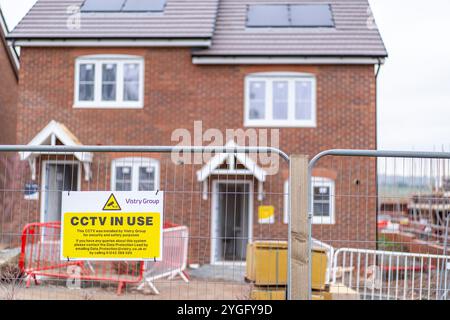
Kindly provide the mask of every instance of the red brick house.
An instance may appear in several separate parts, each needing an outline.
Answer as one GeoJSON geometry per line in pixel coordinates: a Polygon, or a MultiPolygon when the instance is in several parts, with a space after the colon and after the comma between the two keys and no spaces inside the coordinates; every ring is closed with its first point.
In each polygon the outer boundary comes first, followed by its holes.
{"type": "Polygon", "coordinates": [[[18,93],[18,78],[19,62],[17,54],[13,47],[7,44],[6,37],[8,33],[7,25],[0,7],[0,89],[0,111],[1,115],[0,124],[1,129],[0,140],[0,144],[15,144],[17,131],[15,126],[17,122],[16,119],[16,109],[18,93]]]}
{"type": "MultiPolygon", "coordinates": [[[[279,129],[280,148],[289,154],[315,155],[322,150],[332,148],[376,149],[376,67],[382,64],[387,54],[378,30],[370,21],[368,0],[338,0],[318,1],[290,0],[168,0],[139,2],[131,0],[39,0],[9,36],[9,41],[21,49],[20,94],[18,109],[17,140],[18,144],[117,145],[173,145],[172,134],[178,128],[192,129],[195,121],[201,120],[204,129],[216,128],[223,132],[227,129],[270,128],[279,129]]],[[[26,153],[20,156],[30,164],[27,180],[36,182],[40,191],[34,200],[28,200],[22,222],[59,220],[60,192],[47,192],[51,180],[74,190],[167,190],[166,219],[189,226],[192,237],[190,248],[190,262],[201,263],[244,260],[246,242],[256,239],[285,239],[287,235],[285,195],[288,167],[283,163],[277,175],[266,175],[263,168],[238,157],[229,160],[236,166],[226,165],[224,156],[211,170],[212,163],[181,168],[171,162],[168,154],[131,155],[115,154],[75,154],[58,163],[38,154],[26,153]],[[258,216],[259,206],[274,206],[275,214],[265,221],[258,216]],[[234,206],[235,221],[228,220],[226,203],[234,206]],[[191,189],[183,194],[169,191],[180,190],[181,185],[191,189]],[[71,175],[60,174],[69,167],[71,175]]],[[[346,239],[353,212],[339,210],[341,200],[332,196],[345,174],[329,169],[326,160],[316,172],[315,205],[317,209],[315,237],[325,239],[346,239]]],[[[374,243],[376,235],[376,204],[371,199],[368,205],[370,217],[362,223],[369,228],[350,234],[350,239],[374,243]]],[[[375,162],[360,184],[371,184],[370,193],[375,194],[375,162]]]]}

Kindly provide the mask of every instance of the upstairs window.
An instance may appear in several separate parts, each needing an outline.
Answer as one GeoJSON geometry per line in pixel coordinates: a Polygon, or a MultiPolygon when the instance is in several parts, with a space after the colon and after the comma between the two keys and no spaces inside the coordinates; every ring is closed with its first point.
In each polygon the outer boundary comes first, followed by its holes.
{"type": "Polygon", "coordinates": [[[157,160],[146,158],[124,158],[122,159],[117,159],[112,162],[112,170],[111,174],[112,178],[112,190],[117,191],[156,191],[159,187],[159,163],[157,160]]]}
{"type": "Polygon", "coordinates": [[[143,59],[138,57],[118,56],[94,56],[80,58],[76,60],[75,99],[75,107],[98,108],[143,108],[143,84],[144,66],[143,59]]]}
{"type": "Polygon", "coordinates": [[[260,74],[258,75],[251,75],[246,78],[245,101],[245,126],[274,127],[315,127],[316,123],[316,86],[314,76],[291,74],[260,74]]]}

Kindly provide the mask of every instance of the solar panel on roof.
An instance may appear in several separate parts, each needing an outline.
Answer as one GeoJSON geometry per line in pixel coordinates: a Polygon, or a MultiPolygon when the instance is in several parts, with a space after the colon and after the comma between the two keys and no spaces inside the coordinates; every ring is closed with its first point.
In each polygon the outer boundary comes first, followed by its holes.
{"type": "Polygon", "coordinates": [[[333,27],[334,23],[331,6],[327,4],[320,4],[316,5],[308,4],[302,4],[298,5],[288,4],[281,5],[277,4],[269,4],[265,5],[249,5],[247,15],[247,27],[333,27]]]}
{"type": "Polygon", "coordinates": [[[287,5],[250,5],[248,8],[248,13],[247,26],[252,27],[285,27],[289,26],[289,11],[287,5]]]}
{"type": "Polygon", "coordinates": [[[81,12],[161,12],[165,10],[166,0],[86,0],[81,8],[81,12]]]}
{"type": "Polygon", "coordinates": [[[124,7],[123,7],[122,11],[129,12],[159,12],[164,11],[164,8],[166,4],[166,0],[127,0],[124,7]]]}
{"type": "Polygon", "coordinates": [[[319,4],[317,5],[290,5],[291,25],[297,27],[333,27],[334,25],[331,8],[330,5],[324,4],[319,4]]]}
{"type": "Polygon", "coordinates": [[[82,13],[83,12],[114,12],[121,11],[122,8],[126,0],[86,0],[81,8],[82,13]]]}

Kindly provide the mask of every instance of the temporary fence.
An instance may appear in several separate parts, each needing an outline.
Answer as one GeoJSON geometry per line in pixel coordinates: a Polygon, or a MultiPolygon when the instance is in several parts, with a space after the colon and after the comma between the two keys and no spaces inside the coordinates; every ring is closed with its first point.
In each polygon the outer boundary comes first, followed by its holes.
{"type": "MultiPolygon", "coordinates": [[[[449,299],[448,293],[450,268],[448,250],[448,238],[450,215],[450,153],[440,152],[410,152],[355,150],[328,150],[317,155],[309,162],[308,179],[308,212],[310,249],[317,245],[328,248],[332,246],[335,250],[331,269],[332,281],[325,291],[345,299],[449,299]],[[322,245],[315,243],[312,237],[321,241],[322,245]]],[[[309,280],[313,295],[315,289],[311,283],[311,275],[317,267],[312,265],[312,252],[309,254],[309,280]]]]}
{"type": "Polygon", "coordinates": [[[448,298],[448,281],[450,265],[450,256],[373,250],[341,248],[336,251],[333,260],[333,285],[337,286],[337,292],[346,293],[346,288],[353,288],[360,298],[366,300],[373,300],[377,299],[390,300],[439,300],[448,298]]]}
{"type": "MultiPolygon", "coordinates": [[[[290,176],[289,156],[276,148],[264,147],[183,147],[72,146],[55,145],[51,146],[0,146],[0,247],[8,251],[22,246],[20,270],[28,276],[26,280],[30,288],[18,291],[18,299],[118,299],[114,291],[122,292],[121,299],[250,299],[252,290],[259,285],[245,281],[247,248],[253,242],[281,241],[287,243],[283,250],[290,247],[290,202],[286,182],[290,176]],[[164,220],[189,229],[175,228],[164,232],[163,261],[117,261],[113,262],[60,260],[60,226],[62,193],[74,191],[159,191],[164,191],[164,220]],[[151,285],[153,295],[144,290],[145,284],[151,285]],[[38,286],[32,286],[32,281],[43,282],[38,286]]],[[[289,297],[289,280],[270,282],[271,287],[289,297]]],[[[279,279],[275,269],[265,272],[268,278],[279,279]]],[[[290,254],[283,268],[290,277],[290,254]]]]}
{"type": "Polygon", "coordinates": [[[73,287],[81,281],[117,282],[117,294],[120,295],[125,284],[136,284],[145,281],[151,286],[155,293],[159,293],[151,281],[162,278],[171,278],[180,274],[186,281],[188,277],[185,273],[187,257],[188,231],[186,227],[166,223],[163,232],[163,254],[164,258],[163,262],[138,262],[130,261],[116,262],[98,261],[94,262],[88,261],[62,261],[60,257],[61,233],[61,222],[52,222],[48,223],[34,223],[26,225],[22,233],[22,240],[19,264],[20,269],[26,278],[26,287],[30,287],[32,279],[38,285],[38,279],[61,278],[68,279],[68,287],[73,287]]]}
{"type": "Polygon", "coordinates": [[[163,239],[163,260],[154,262],[149,261],[144,263],[144,279],[142,284],[137,289],[143,289],[147,283],[155,294],[159,294],[159,290],[155,286],[154,281],[163,278],[173,279],[178,276],[187,283],[189,282],[189,277],[186,271],[188,255],[188,243],[189,235],[187,227],[179,226],[164,230],[163,239]]]}
{"type": "Polygon", "coordinates": [[[132,283],[138,283],[143,279],[144,262],[113,262],[65,261],[61,260],[60,246],[61,244],[61,225],[58,221],[49,223],[34,223],[26,225],[23,231],[20,257],[19,264],[21,270],[27,279],[27,287],[31,286],[30,285],[33,278],[38,285],[38,278],[61,278],[68,279],[67,283],[71,286],[75,287],[81,280],[88,281],[102,281],[115,282],[118,284],[117,293],[120,295],[125,284],[132,283]]]}
{"type": "Polygon", "coordinates": [[[24,252],[31,257],[20,262],[23,268],[32,261],[30,283],[42,276],[36,270],[47,272],[45,283],[53,286],[35,286],[19,293],[22,298],[79,298],[81,294],[66,287],[82,287],[84,292],[93,292],[94,298],[112,298],[108,285],[118,286],[125,298],[146,299],[246,299],[271,296],[292,299],[332,296],[337,290],[339,297],[370,299],[372,295],[363,292],[373,288],[373,299],[447,299],[448,212],[450,153],[387,152],[335,150],[322,152],[311,160],[306,156],[288,155],[277,149],[267,147],[200,147],[0,146],[0,246],[9,250],[21,245],[23,227],[29,224],[25,238],[24,252]],[[51,222],[61,220],[61,192],[80,191],[159,191],[164,191],[164,220],[189,228],[187,237],[181,231],[177,244],[188,250],[180,254],[171,248],[171,237],[166,237],[165,260],[148,262],[117,261],[113,263],[57,260],[53,255],[58,247],[59,224],[51,222]],[[313,266],[311,249],[323,247],[328,259],[318,259],[313,266]],[[312,284],[312,274],[317,275],[317,270],[326,270],[322,285],[312,284]],[[254,261],[255,257],[276,261],[273,269],[254,261]],[[147,295],[136,288],[144,288],[147,283],[157,295],[147,295]],[[383,281],[390,275],[399,278],[399,285],[383,281]],[[431,290],[420,290],[420,277],[431,290]],[[185,279],[184,268],[189,272],[189,283],[185,279]]]}

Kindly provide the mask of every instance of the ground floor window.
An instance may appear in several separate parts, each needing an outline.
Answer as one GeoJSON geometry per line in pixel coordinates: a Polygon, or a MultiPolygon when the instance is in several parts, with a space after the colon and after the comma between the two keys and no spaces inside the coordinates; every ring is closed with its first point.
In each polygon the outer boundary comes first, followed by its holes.
{"type": "MultiPolygon", "coordinates": [[[[320,177],[313,177],[311,194],[313,206],[313,224],[335,224],[335,185],[334,181],[328,178],[320,177]]],[[[289,182],[285,180],[284,189],[284,211],[283,220],[286,225],[289,221],[289,182]]]]}
{"type": "Polygon", "coordinates": [[[334,209],[335,195],[334,188],[335,188],[333,180],[326,178],[318,177],[314,177],[312,183],[313,210],[313,224],[335,224],[334,209]]]}
{"type": "Polygon", "coordinates": [[[122,159],[117,159],[112,162],[112,183],[111,183],[113,191],[153,191],[159,189],[159,163],[157,160],[148,158],[120,158],[122,159]]]}

